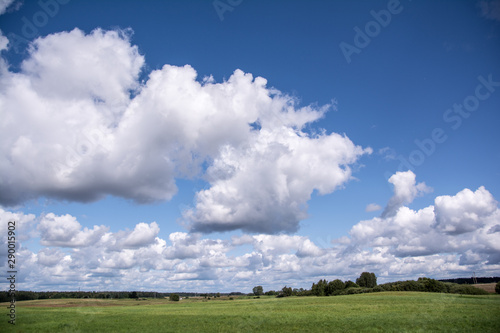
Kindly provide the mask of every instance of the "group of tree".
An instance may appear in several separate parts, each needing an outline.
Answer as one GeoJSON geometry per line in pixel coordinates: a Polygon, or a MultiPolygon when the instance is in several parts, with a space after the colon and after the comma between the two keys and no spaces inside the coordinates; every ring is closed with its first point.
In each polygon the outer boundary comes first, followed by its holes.
{"type": "MultiPolygon", "coordinates": [[[[317,283],[313,283],[310,290],[298,289],[285,286],[280,292],[272,291],[264,292],[261,285],[253,288],[254,295],[276,295],[277,297],[298,296],[327,296],[344,295],[366,293],[388,291],[408,291],[431,292],[482,295],[489,293],[472,285],[460,284],[449,282],[444,282],[437,280],[423,277],[416,281],[412,280],[387,283],[381,285],[377,285],[377,278],[375,274],[370,272],[363,272],[355,283],[349,280],[344,282],[339,279],[328,281],[325,279],[320,279],[317,283]]],[[[496,286],[496,292],[500,294],[500,281],[496,286]]]]}
{"type": "Polygon", "coordinates": [[[339,279],[334,280],[329,282],[324,279],[312,284],[311,291],[311,295],[320,296],[327,296],[336,295],[340,294],[343,290],[350,288],[360,288],[360,285],[349,280],[345,282],[339,279]]]}

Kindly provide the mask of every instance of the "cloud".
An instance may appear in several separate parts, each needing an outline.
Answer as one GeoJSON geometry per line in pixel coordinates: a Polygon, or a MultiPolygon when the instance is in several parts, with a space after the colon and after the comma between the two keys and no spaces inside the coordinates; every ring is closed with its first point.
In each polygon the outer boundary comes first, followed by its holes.
{"type": "Polygon", "coordinates": [[[247,147],[240,149],[227,147],[208,170],[211,187],[196,194],[196,208],[184,211],[184,218],[192,223],[193,230],[204,232],[233,230],[239,228],[250,232],[265,233],[292,232],[297,231],[300,220],[306,217],[307,202],[310,198],[313,191],[317,190],[319,194],[329,194],[352,178],[350,166],[361,156],[372,151],[355,145],[346,137],[333,133],[329,135],[323,134],[313,137],[286,127],[271,130],[262,130],[255,134],[247,147]]]}
{"type": "Polygon", "coordinates": [[[0,164],[2,180],[9,179],[0,183],[0,204],[11,205],[41,196],[82,201],[95,200],[107,193],[118,194],[122,191],[124,196],[133,196],[133,189],[121,189],[116,177],[128,180],[139,177],[129,170],[124,171],[117,159],[113,133],[125,107],[129,102],[129,93],[138,86],[137,79],[144,60],[135,47],[130,45],[125,34],[121,32],[96,30],[88,35],[76,29],[70,32],[59,33],[36,39],[30,48],[30,56],[23,61],[20,72],[10,72],[4,67],[0,74],[1,86],[0,90],[1,116],[4,121],[0,124],[1,134],[0,153],[2,157],[0,164]]]}
{"type": "Polygon", "coordinates": [[[383,208],[379,205],[374,203],[371,203],[367,205],[365,211],[367,212],[371,212],[380,210],[383,208]]]}
{"type": "Polygon", "coordinates": [[[392,216],[396,214],[398,209],[404,205],[410,203],[418,196],[433,190],[431,188],[426,186],[424,182],[416,184],[416,176],[411,170],[404,172],[397,172],[389,178],[389,182],[394,185],[394,195],[390,199],[382,214],[382,217],[392,216]]]}
{"type": "MultiPolygon", "coordinates": [[[[452,196],[439,196],[435,198],[434,205],[415,211],[405,206],[400,206],[394,214],[379,217],[356,224],[350,231],[351,240],[348,251],[358,252],[365,248],[377,248],[394,258],[442,256],[448,253],[455,253],[460,255],[461,260],[457,264],[458,269],[462,265],[481,264],[489,260],[495,263],[500,246],[496,245],[500,235],[500,212],[497,201],[483,186],[474,192],[469,189],[465,189],[452,196]]],[[[417,193],[413,175],[407,175],[410,180],[403,181],[401,176],[391,182],[395,183],[395,196],[406,197],[406,203],[410,203],[410,199],[414,198],[417,193]],[[402,184],[411,185],[406,187],[414,190],[409,192],[404,191],[398,195],[397,187],[402,184]]]]}
{"type": "Polygon", "coordinates": [[[4,211],[0,212],[0,221],[14,217],[23,221],[24,232],[34,239],[40,237],[42,248],[34,252],[21,245],[18,252],[24,288],[35,290],[51,289],[55,284],[58,289],[74,290],[77,285],[84,290],[163,290],[194,291],[249,291],[253,285],[263,285],[265,290],[280,289],[285,285],[308,288],[320,278],[354,280],[363,271],[374,271],[382,283],[399,279],[413,279],[423,276],[438,278],[459,277],[474,271],[486,276],[496,275],[500,270],[500,210],[497,202],[483,186],[474,191],[465,189],[453,195],[436,197],[433,205],[416,210],[403,205],[392,215],[358,222],[351,228],[349,235],[320,248],[316,241],[306,236],[295,235],[243,234],[227,240],[211,238],[199,233],[173,232],[165,240],[158,236],[160,227],[157,223],[140,222],[131,230],[112,232],[106,226],[83,228],[74,216],[49,213],[39,217],[4,211]]]}
{"type": "Polygon", "coordinates": [[[479,1],[479,6],[481,10],[481,15],[486,18],[491,20],[500,21],[500,1],[498,0],[490,0],[486,1],[479,1]]]}
{"type": "Polygon", "coordinates": [[[483,186],[473,192],[467,188],[453,196],[440,196],[435,199],[436,227],[441,231],[449,234],[456,235],[473,231],[484,226],[485,218],[497,210],[497,203],[491,194],[483,186]]]}
{"type": "Polygon", "coordinates": [[[0,74],[1,86],[0,90],[1,116],[4,120],[0,125],[0,175],[0,204],[13,205],[41,197],[86,202],[113,195],[144,203],[169,200],[177,193],[176,178],[205,178],[211,187],[196,194],[196,206],[184,212],[185,222],[195,231],[206,232],[241,229],[246,231],[272,233],[297,231],[300,220],[307,216],[307,203],[312,193],[327,194],[341,187],[351,179],[351,167],[362,155],[371,153],[371,149],[355,145],[347,136],[322,131],[310,133],[303,130],[305,126],[322,118],[333,105],[299,107],[297,100],[273,88],[266,88],[266,79],[236,70],[225,82],[217,83],[210,76],[198,82],[196,71],[188,65],[181,67],[167,65],[151,72],[142,83],[138,80],[146,59],[130,42],[131,30],[107,31],[97,29],[89,34],[76,29],[38,38],[30,45],[28,57],[23,61],[19,72],[9,72],[6,62],[0,74]]]}
{"type": "Polygon", "coordinates": [[[9,6],[13,3],[14,3],[15,0],[0,0],[0,15],[4,14],[7,10],[9,6]]]}
{"type": "Polygon", "coordinates": [[[50,213],[43,216],[38,226],[38,230],[40,231],[41,242],[40,243],[45,246],[78,247],[90,246],[99,241],[109,228],[104,226],[94,226],[93,230],[85,227],[82,231],[82,226],[76,219],[76,218],[68,214],[60,216],[58,216],[52,213],[50,213]]]}

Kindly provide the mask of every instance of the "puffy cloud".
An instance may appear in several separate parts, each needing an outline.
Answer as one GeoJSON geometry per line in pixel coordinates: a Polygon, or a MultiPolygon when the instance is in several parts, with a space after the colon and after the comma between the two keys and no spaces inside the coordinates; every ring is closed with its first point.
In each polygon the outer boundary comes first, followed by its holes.
{"type": "Polygon", "coordinates": [[[299,107],[297,100],[272,88],[266,88],[266,79],[236,70],[225,82],[217,83],[210,77],[199,81],[195,70],[188,65],[181,67],[167,65],[151,72],[142,84],[138,78],[145,61],[137,47],[130,44],[130,32],[94,30],[90,35],[75,29],[38,38],[30,45],[28,57],[23,61],[19,72],[10,72],[6,66],[0,73],[0,116],[4,120],[0,125],[0,204],[11,205],[41,196],[80,201],[97,200],[109,194],[144,202],[172,199],[177,190],[175,179],[180,178],[205,177],[210,184],[209,188],[196,194],[196,206],[184,213],[185,221],[196,231],[206,232],[240,229],[253,232],[275,233],[297,231],[300,220],[307,216],[307,202],[314,190],[325,195],[344,185],[351,177],[351,166],[364,154],[371,153],[371,149],[357,146],[346,136],[333,133],[306,133],[303,129],[306,125],[323,117],[332,105],[299,107]]]}
{"type": "Polygon", "coordinates": [[[66,214],[67,215],[58,216],[52,213],[49,213],[42,217],[37,229],[40,231],[41,242],[40,243],[45,246],[76,247],[84,247],[91,246],[101,240],[102,236],[107,232],[109,228],[104,226],[94,226],[93,230],[86,227],[82,230],[82,226],[73,216],[66,214]]]}
{"type": "Polygon", "coordinates": [[[310,137],[303,133],[286,127],[281,127],[271,131],[263,129],[254,135],[248,146],[243,149],[226,147],[208,170],[211,185],[209,189],[198,192],[196,198],[196,208],[184,212],[184,217],[192,223],[193,230],[205,232],[234,230],[240,228],[246,231],[263,233],[292,232],[296,231],[300,220],[306,217],[307,202],[315,189],[321,194],[330,193],[341,186],[351,178],[350,164],[354,163],[360,156],[371,151],[354,145],[348,138],[334,133],[329,135],[322,134],[315,137],[310,137]]]}
{"type": "Polygon", "coordinates": [[[129,100],[130,91],[138,87],[137,79],[144,60],[135,47],[130,45],[124,33],[109,31],[95,30],[92,34],[84,35],[79,29],[69,32],[59,33],[36,39],[30,49],[30,56],[22,63],[20,72],[1,71],[0,75],[1,131],[0,153],[2,157],[0,164],[2,179],[0,183],[0,203],[10,205],[43,195],[51,197],[83,201],[96,199],[105,193],[119,193],[116,177],[122,176],[128,180],[110,154],[115,146],[113,132],[129,100]]]}
{"type": "MultiPolygon", "coordinates": [[[[166,284],[171,290],[200,291],[248,291],[253,285],[263,285],[266,290],[279,289],[286,285],[308,288],[320,278],[353,280],[363,271],[374,271],[382,282],[426,276],[438,278],[463,276],[473,271],[486,275],[496,275],[500,270],[500,210],[492,196],[483,186],[475,191],[465,189],[452,196],[438,196],[433,205],[417,210],[402,205],[394,215],[362,221],[353,226],[349,236],[332,242],[328,246],[318,247],[319,240],[297,235],[272,235],[266,234],[233,236],[230,240],[212,239],[198,233],[174,232],[165,240],[158,237],[159,227],[157,223],[138,223],[133,229],[110,232],[103,226],[90,229],[82,227],[76,219],[69,215],[58,216],[51,213],[38,217],[17,213],[16,218],[27,221],[24,226],[39,231],[42,248],[35,253],[20,245],[19,253],[21,274],[24,287],[32,289],[51,289],[54,284],[59,289],[73,290],[76,284],[84,289],[115,290],[133,289],[140,290],[163,290],[166,284]]],[[[8,218],[14,213],[4,211],[1,216],[8,218]]]]}
{"type": "Polygon", "coordinates": [[[149,224],[142,222],[135,226],[134,230],[130,232],[121,232],[117,233],[117,235],[113,237],[115,239],[114,243],[119,249],[126,248],[137,248],[145,246],[154,243],[155,240],[160,230],[159,226],[155,221],[149,224]]]}
{"type": "MultiPolygon", "coordinates": [[[[453,196],[437,196],[433,205],[416,211],[401,205],[394,215],[379,217],[356,224],[350,231],[351,241],[346,249],[347,253],[354,254],[362,253],[368,249],[383,251],[385,258],[390,258],[402,264],[414,263],[405,261],[401,262],[399,258],[417,258],[423,262],[442,260],[448,254],[455,259],[446,258],[446,262],[457,272],[468,269],[484,270],[489,269],[497,269],[498,259],[500,251],[499,239],[500,235],[500,211],[497,203],[491,194],[482,186],[474,192],[468,189],[464,189],[453,196]]],[[[412,189],[398,194],[396,185],[394,197],[409,198],[405,202],[409,203],[418,191],[415,185],[413,174],[407,181],[391,181],[397,184],[408,184],[403,189],[412,189]]],[[[391,274],[407,271],[394,264],[391,274]]],[[[438,268],[442,275],[449,274],[443,266],[438,268]]],[[[430,271],[423,268],[424,272],[430,271]]]]}
{"type": "Polygon", "coordinates": [[[449,234],[460,234],[476,230],[484,226],[485,218],[497,210],[497,203],[491,194],[483,187],[481,187],[474,192],[466,188],[454,196],[440,196],[435,199],[435,208],[437,229],[449,234]]]}
{"type": "Polygon", "coordinates": [[[394,185],[394,195],[390,199],[382,214],[382,217],[392,216],[396,214],[398,209],[404,205],[410,203],[418,196],[433,190],[431,188],[426,186],[424,182],[416,184],[416,176],[411,170],[404,172],[397,172],[389,178],[389,182],[394,185]]]}

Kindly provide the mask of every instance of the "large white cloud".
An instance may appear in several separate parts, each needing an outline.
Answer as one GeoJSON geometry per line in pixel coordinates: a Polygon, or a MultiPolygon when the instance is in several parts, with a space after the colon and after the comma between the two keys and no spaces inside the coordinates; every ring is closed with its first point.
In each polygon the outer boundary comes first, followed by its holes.
{"type": "Polygon", "coordinates": [[[296,232],[300,220],[306,218],[306,204],[315,189],[321,194],[327,194],[341,186],[351,178],[351,170],[348,166],[355,162],[359,156],[371,151],[354,145],[347,137],[336,134],[326,135],[322,134],[312,137],[288,127],[281,127],[271,130],[263,129],[254,135],[249,145],[241,149],[226,147],[208,170],[211,187],[196,194],[196,208],[186,211],[184,217],[193,223],[194,230],[205,231],[226,231],[240,228],[252,232],[276,233],[281,231],[296,232]]]}
{"type": "Polygon", "coordinates": [[[238,229],[270,233],[296,231],[300,220],[306,216],[306,204],[315,189],[321,194],[329,193],[342,186],[351,178],[351,166],[364,154],[372,152],[353,144],[347,136],[334,133],[306,133],[303,126],[322,118],[331,105],[299,107],[296,99],[266,86],[266,79],[236,70],[225,82],[217,83],[210,77],[198,81],[196,71],[188,65],[181,67],[167,65],[151,72],[144,82],[139,82],[139,76],[145,61],[137,47],[130,44],[130,31],[104,31],[98,28],[88,35],[75,28],[73,31],[57,33],[36,39],[29,48],[29,56],[23,61],[19,72],[10,71],[5,62],[0,73],[0,204],[11,205],[42,196],[69,200],[84,201],[97,200],[109,194],[144,202],[168,200],[177,192],[176,178],[206,177],[211,187],[197,194],[196,206],[185,212],[185,220],[193,229],[205,232],[238,229]]]}

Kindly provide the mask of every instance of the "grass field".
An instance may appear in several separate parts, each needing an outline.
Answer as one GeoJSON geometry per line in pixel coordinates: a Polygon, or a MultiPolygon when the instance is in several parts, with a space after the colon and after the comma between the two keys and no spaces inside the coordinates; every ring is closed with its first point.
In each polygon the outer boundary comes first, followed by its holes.
{"type": "MultiPolygon", "coordinates": [[[[385,292],[378,293],[329,297],[306,297],[243,299],[221,299],[206,301],[189,299],[178,302],[170,302],[166,299],[136,300],[109,300],[75,299],[24,301],[16,304],[16,326],[7,323],[7,316],[1,315],[0,332],[7,332],[431,332],[500,332],[500,296],[465,296],[449,294],[406,292],[385,292]]],[[[6,302],[0,305],[7,314],[6,302]]]]}

